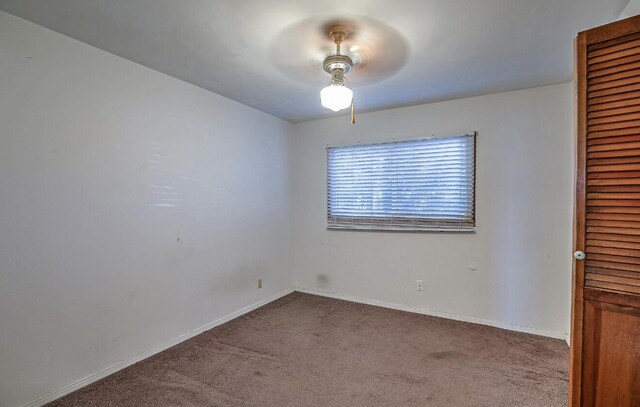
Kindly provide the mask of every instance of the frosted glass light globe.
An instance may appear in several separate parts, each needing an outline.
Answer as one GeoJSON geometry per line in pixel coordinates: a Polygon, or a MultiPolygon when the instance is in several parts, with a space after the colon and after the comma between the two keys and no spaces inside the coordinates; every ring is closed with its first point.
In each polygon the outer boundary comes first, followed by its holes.
{"type": "Polygon", "coordinates": [[[329,109],[337,112],[338,111],[350,107],[353,99],[353,91],[349,88],[340,84],[332,84],[322,89],[320,93],[322,106],[329,109]]]}

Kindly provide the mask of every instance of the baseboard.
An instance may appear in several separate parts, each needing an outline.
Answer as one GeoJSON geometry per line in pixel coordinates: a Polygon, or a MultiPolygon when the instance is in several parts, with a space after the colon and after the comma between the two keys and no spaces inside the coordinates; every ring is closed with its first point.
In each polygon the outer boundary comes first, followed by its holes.
{"type": "Polygon", "coordinates": [[[293,292],[293,288],[281,292],[273,296],[250,305],[232,313],[179,336],[159,346],[136,355],[128,359],[115,364],[45,395],[37,399],[22,405],[19,407],[38,407],[55,400],[127,367],[174,346],[203,332],[234,319],[280,298],[293,292]]]}
{"type": "Polygon", "coordinates": [[[340,295],[321,290],[308,289],[297,286],[296,291],[332,298],[370,305],[415,313],[466,322],[489,326],[514,331],[538,335],[568,341],[568,336],[565,332],[550,331],[506,323],[459,315],[450,313],[435,311],[423,308],[411,307],[398,304],[379,301],[344,295],[340,295]]]}

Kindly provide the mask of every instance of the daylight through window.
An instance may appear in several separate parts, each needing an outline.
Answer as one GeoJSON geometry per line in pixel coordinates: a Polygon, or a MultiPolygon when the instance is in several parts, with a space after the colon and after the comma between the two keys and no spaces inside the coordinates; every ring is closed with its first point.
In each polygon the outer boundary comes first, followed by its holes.
{"type": "Polygon", "coordinates": [[[339,229],[443,230],[473,230],[475,223],[475,133],[466,135],[387,143],[331,147],[327,148],[328,202],[328,227],[339,229]]]}

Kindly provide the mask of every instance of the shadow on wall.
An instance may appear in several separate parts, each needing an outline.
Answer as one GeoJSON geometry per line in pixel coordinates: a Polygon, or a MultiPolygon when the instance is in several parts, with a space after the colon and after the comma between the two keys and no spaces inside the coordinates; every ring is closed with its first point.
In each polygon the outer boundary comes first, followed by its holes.
{"type": "Polygon", "coordinates": [[[318,287],[325,290],[329,288],[330,284],[330,278],[327,274],[321,273],[317,275],[317,279],[318,287]]]}

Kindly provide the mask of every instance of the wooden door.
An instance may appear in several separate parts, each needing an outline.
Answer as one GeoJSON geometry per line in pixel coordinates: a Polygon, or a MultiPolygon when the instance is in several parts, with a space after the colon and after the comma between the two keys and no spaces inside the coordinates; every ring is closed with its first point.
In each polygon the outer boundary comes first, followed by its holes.
{"type": "Polygon", "coordinates": [[[576,256],[573,289],[573,305],[571,351],[570,407],[640,407],[640,16],[579,33],[576,41],[577,123],[577,166],[574,241],[576,256]]]}

